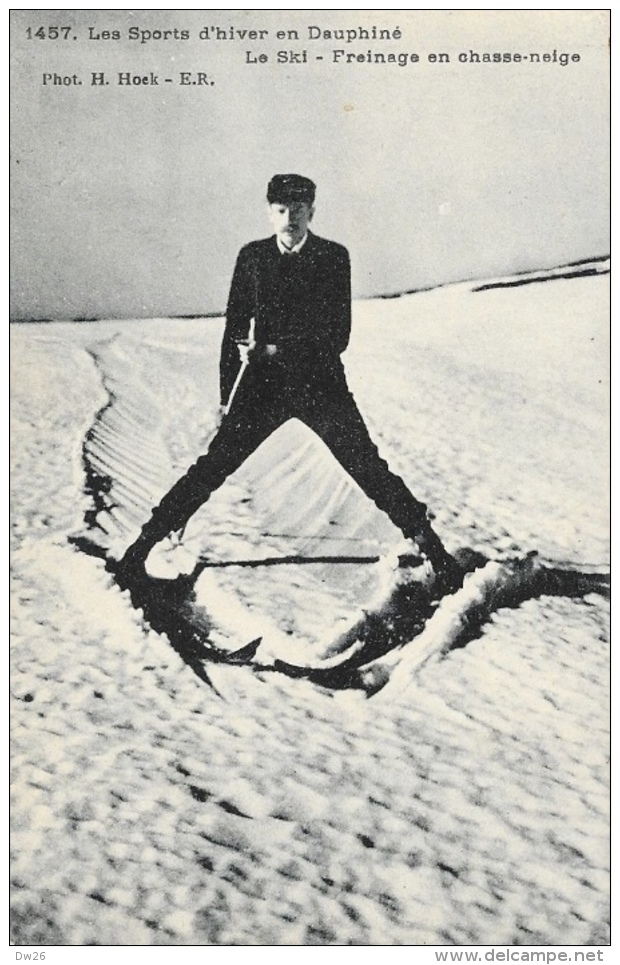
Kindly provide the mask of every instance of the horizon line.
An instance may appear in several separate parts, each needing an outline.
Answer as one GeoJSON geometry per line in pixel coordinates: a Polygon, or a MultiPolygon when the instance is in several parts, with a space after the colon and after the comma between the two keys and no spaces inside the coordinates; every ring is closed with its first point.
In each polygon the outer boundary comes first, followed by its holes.
{"type": "MultiPolygon", "coordinates": [[[[524,280],[510,283],[501,283],[500,278],[522,278],[529,275],[536,275],[542,272],[549,272],[609,261],[612,255],[606,254],[581,259],[544,268],[523,270],[495,276],[498,281],[485,284],[472,290],[479,292],[501,287],[515,287],[529,283],[524,280]]],[[[425,293],[453,285],[482,281],[483,277],[451,280],[432,285],[392,292],[362,296],[353,299],[353,301],[386,300],[395,299],[409,295],[425,293]]],[[[9,324],[31,324],[47,322],[91,323],[101,321],[121,321],[125,319],[120,316],[93,315],[93,316],[54,317],[46,316],[22,316],[9,318],[9,324]]],[[[161,318],[185,320],[214,319],[224,318],[226,314],[225,310],[207,312],[137,316],[134,320],[145,320],[149,318],[161,318]]],[[[608,268],[607,272],[587,271],[576,271],[566,275],[553,275],[549,278],[532,279],[532,282],[610,273],[608,268]]]]}

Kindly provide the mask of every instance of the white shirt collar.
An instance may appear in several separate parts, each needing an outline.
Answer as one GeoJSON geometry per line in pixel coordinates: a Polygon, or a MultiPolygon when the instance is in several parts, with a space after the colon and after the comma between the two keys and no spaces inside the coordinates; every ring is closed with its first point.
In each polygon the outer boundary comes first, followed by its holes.
{"type": "Polygon", "coordinates": [[[308,238],[308,231],[304,236],[296,245],[289,249],[281,242],[280,238],[276,234],[276,239],[279,250],[281,254],[296,254],[300,252],[306,242],[308,238]]]}

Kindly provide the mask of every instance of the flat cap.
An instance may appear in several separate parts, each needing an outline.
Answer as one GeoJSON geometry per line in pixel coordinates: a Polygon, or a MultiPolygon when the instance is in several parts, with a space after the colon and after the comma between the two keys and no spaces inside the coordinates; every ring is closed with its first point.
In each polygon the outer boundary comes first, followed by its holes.
{"type": "Polygon", "coordinates": [[[274,175],[269,184],[267,190],[267,202],[272,203],[277,203],[281,204],[293,202],[305,202],[312,205],[315,198],[316,186],[313,181],[308,178],[295,174],[274,175]]]}

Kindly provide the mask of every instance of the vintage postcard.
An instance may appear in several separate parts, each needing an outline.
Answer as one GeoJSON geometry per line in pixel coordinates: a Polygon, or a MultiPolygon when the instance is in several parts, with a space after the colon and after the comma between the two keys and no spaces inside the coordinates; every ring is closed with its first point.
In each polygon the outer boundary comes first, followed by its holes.
{"type": "Polygon", "coordinates": [[[423,962],[447,961],[442,946],[479,946],[479,961],[531,960],[533,945],[550,961],[601,961],[609,944],[609,10],[69,10],[11,11],[12,643],[12,944],[35,955],[47,946],[426,945],[423,962]]]}

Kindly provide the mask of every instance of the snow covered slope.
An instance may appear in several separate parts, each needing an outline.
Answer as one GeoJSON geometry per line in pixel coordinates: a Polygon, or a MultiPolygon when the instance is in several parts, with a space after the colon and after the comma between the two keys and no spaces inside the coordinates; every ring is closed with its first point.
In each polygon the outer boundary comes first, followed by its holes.
{"type": "MultiPolygon", "coordinates": [[[[155,320],[13,326],[13,516],[14,927],[18,943],[250,944],[603,943],[607,898],[607,601],[602,597],[541,597],[496,613],[477,640],[407,677],[393,698],[376,703],[351,692],[331,695],[302,680],[252,675],[243,668],[215,667],[210,678],[225,700],[198,678],[107,575],[102,559],[84,553],[69,537],[86,533],[112,555],[120,553],[166,488],[203,450],[214,427],[221,320],[155,320]]],[[[502,555],[538,550],[544,559],[579,567],[608,561],[607,481],[608,279],[602,274],[477,290],[473,283],[354,305],[354,337],[345,358],[350,385],[384,456],[436,515],[436,526],[451,550],[463,545],[502,555]]],[[[196,515],[181,547],[152,554],[152,574],[173,574],[201,555],[228,564],[274,556],[367,556],[388,551],[399,534],[362,496],[305,428],[291,423],[278,432],[196,515]]],[[[206,567],[194,587],[231,645],[263,634],[298,658],[327,643],[379,592],[377,570],[368,564],[330,564],[206,567]]]]}

